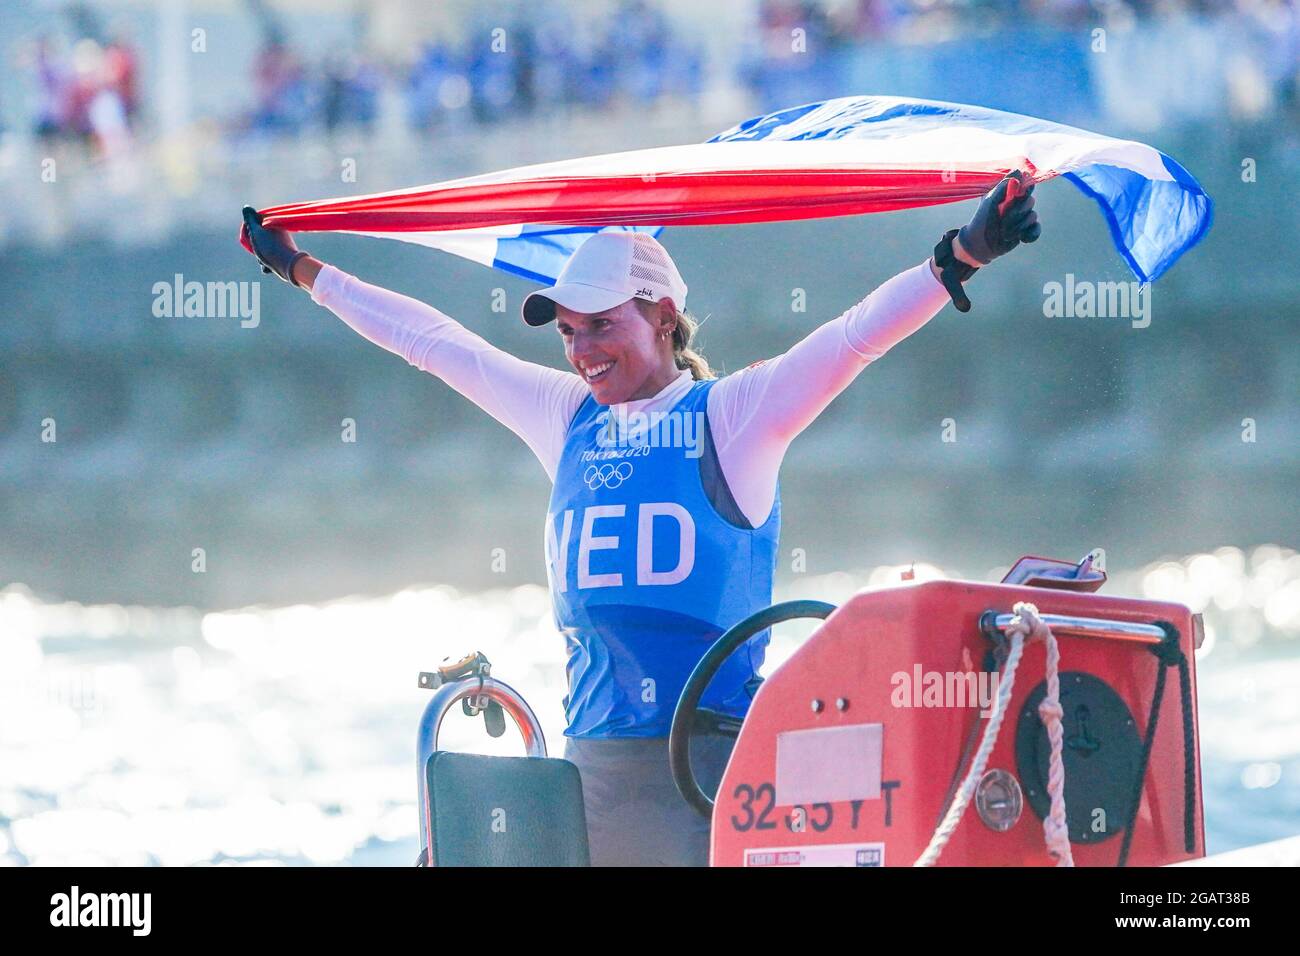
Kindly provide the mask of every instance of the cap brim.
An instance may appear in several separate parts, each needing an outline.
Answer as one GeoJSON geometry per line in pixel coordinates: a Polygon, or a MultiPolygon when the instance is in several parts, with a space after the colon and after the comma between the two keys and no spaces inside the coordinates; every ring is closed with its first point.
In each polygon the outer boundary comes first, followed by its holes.
{"type": "Polygon", "coordinates": [[[525,299],[521,310],[524,321],[531,326],[540,326],[548,323],[555,318],[557,304],[576,312],[587,314],[599,313],[615,307],[634,297],[628,294],[576,283],[567,283],[531,293],[525,299]]]}

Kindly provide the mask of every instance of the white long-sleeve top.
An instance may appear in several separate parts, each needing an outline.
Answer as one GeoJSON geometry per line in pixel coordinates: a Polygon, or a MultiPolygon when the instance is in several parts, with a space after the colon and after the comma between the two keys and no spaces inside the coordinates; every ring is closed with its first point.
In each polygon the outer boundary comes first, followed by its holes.
{"type": "MultiPolygon", "coordinates": [[[[779,467],[789,445],[865,367],[926,323],[950,300],[926,262],[893,277],[837,318],[823,324],[784,353],[721,378],[708,394],[707,413],[722,473],[738,507],[755,528],[765,523],[774,503],[779,467]]],[[[436,376],[516,433],[532,450],[553,482],[570,422],[591,390],[578,375],[525,361],[497,348],[436,308],[366,282],[326,265],[315,280],[311,296],[366,338],[436,376]]],[[[684,370],[657,395],[610,408],[613,416],[670,411],[692,385],[691,372],[684,370]]]]}

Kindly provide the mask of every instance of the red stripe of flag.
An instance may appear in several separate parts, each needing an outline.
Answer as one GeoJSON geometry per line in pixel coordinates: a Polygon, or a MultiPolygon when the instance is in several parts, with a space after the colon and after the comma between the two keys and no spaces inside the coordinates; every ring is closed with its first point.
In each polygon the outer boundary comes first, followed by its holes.
{"type": "Polygon", "coordinates": [[[692,225],[744,223],[843,216],[920,207],[980,197],[999,181],[1007,170],[957,170],[936,168],[928,170],[795,169],[555,178],[431,189],[397,195],[376,195],[274,206],[264,210],[266,226],[297,231],[419,232],[531,223],[562,225],[692,225]]]}

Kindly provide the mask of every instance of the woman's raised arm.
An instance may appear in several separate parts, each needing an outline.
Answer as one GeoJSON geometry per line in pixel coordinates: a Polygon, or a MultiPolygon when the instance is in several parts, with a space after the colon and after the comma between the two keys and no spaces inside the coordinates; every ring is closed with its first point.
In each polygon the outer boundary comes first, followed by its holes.
{"type": "Polygon", "coordinates": [[[251,246],[264,268],[309,291],[314,301],[330,310],[366,339],[405,359],[409,364],[438,377],[518,435],[534,452],[553,480],[567,427],[589,390],[577,375],[522,360],[498,348],[437,309],[412,298],[361,281],[298,250],[287,232],[264,229],[244,214],[251,246]]]}
{"type": "Polygon", "coordinates": [[[962,312],[971,307],[960,286],[979,268],[1023,242],[1034,242],[1040,233],[1030,187],[1024,188],[1018,174],[1011,174],[989,192],[966,227],[946,233],[930,260],[891,278],[847,312],[819,327],[783,354],[720,380],[709,396],[709,416],[722,470],[736,503],[755,526],[765,521],[774,501],[779,466],[789,444],[870,364],[933,318],[951,298],[962,312]]]}
{"type": "Polygon", "coordinates": [[[533,450],[553,480],[568,424],[589,391],[578,376],[520,359],[496,347],[440,311],[420,301],[362,281],[333,267],[324,266],[314,281],[312,300],[329,309],[365,338],[405,359],[409,364],[438,377],[518,435],[533,450]]]}
{"type": "Polygon", "coordinates": [[[710,392],[708,410],[720,466],[737,505],[755,527],[765,521],[773,505],[780,464],[790,443],[872,362],[929,321],[949,300],[949,295],[927,261],[890,279],[852,308],[812,332],[786,352],[721,379],[710,392]]]}
{"type": "Polygon", "coordinates": [[[784,353],[721,380],[713,390],[717,398],[711,401],[710,414],[720,450],[737,440],[760,445],[786,445],[805,428],[871,363],[924,325],[950,300],[947,292],[928,261],[891,278],[852,308],[814,330],[784,353]]]}

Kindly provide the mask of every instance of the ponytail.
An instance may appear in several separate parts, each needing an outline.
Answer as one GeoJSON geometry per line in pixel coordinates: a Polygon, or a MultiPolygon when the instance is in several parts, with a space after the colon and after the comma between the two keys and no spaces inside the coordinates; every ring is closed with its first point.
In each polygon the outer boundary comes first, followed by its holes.
{"type": "MultiPolygon", "coordinates": [[[[677,311],[676,322],[672,335],[672,341],[675,365],[678,369],[690,371],[694,380],[699,381],[716,379],[717,377],[703,355],[690,347],[700,324],[695,317],[684,311],[677,311]]],[[[634,298],[633,300],[646,318],[650,319],[654,316],[653,309],[655,304],[646,300],[634,298]]]]}
{"type": "Polygon", "coordinates": [[[715,375],[704,356],[691,348],[691,344],[699,326],[698,320],[686,312],[680,310],[677,314],[677,321],[672,337],[675,361],[678,368],[690,370],[693,379],[699,381],[716,379],[715,375]]]}

